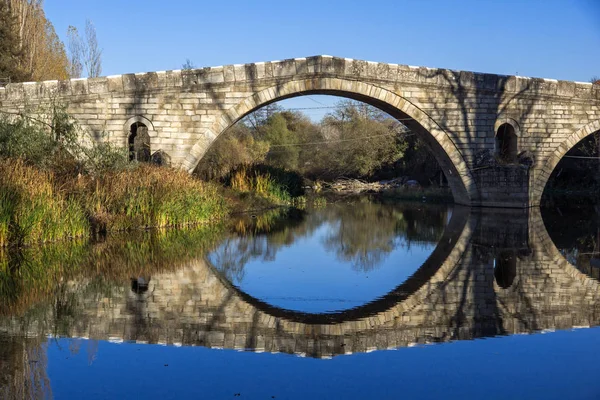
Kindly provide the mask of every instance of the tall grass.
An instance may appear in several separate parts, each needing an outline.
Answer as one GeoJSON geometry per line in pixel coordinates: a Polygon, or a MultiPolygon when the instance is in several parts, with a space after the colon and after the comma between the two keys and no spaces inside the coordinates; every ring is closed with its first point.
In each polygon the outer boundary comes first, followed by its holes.
{"type": "Polygon", "coordinates": [[[226,179],[226,184],[236,191],[254,193],[276,203],[285,204],[292,204],[294,199],[303,195],[302,178],[297,173],[270,166],[262,165],[242,165],[231,172],[226,179]]]}
{"type": "Polygon", "coordinates": [[[80,203],[90,217],[94,231],[117,231],[146,228],[182,226],[210,222],[224,217],[227,213],[227,206],[216,185],[199,181],[183,171],[148,165],[140,165],[136,168],[106,173],[96,177],[85,177],[73,182],[67,188],[73,198],[80,203]]]}
{"type": "Polygon", "coordinates": [[[58,182],[53,173],[28,165],[22,160],[0,159],[0,246],[29,244],[49,242],[88,235],[94,232],[106,232],[207,223],[225,217],[228,209],[225,200],[218,192],[217,186],[197,180],[185,172],[147,165],[121,171],[110,171],[96,177],[87,175],[58,182]]]}
{"type": "Polygon", "coordinates": [[[21,159],[15,160],[0,160],[0,246],[5,246],[9,244],[23,244],[51,242],[68,238],[84,236],[89,233],[89,223],[83,210],[75,200],[66,197],[56,189],[53,174],[25,164],[21,159]]]}

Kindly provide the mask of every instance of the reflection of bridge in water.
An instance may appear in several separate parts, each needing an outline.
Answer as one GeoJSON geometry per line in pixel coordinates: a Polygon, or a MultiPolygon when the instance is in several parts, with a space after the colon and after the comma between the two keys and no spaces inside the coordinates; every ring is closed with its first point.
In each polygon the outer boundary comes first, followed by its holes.
{"type": "Polygon", "coordinates": [[[443,342],[489,336],[598,325],[600,321],[600,286],[598,282],[581,273],[562,257],[550,239],[537,209],[513,211],[498,210],[496,215],[472,213],[457,207],[435,251],[415,275],[382,298],[360,307],[334,314],[307,314],[276,308],[240,291],[232,285],[204,258],[186,264],[174,271],[153,275],[146,290],[132,290],[129,283],[105,293],[81,294],[77,281],[70,285],[78,307],[77,318],[67,324],[57,319],[51,307],[34,324],[16,317],[0,319],[0,331],[11,335],[44,336],[57,332],[57,326],[67,326],[65,333],[69,336],[105,340],[240,349],[255,351],[292,353],[314,357],[322,357],[400,347],[421,343],[443,342]]]}

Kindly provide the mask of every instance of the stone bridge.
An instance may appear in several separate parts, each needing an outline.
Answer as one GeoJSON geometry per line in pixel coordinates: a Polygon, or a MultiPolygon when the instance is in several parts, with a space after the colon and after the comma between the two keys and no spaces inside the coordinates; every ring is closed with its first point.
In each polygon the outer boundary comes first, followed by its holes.
{"type": "Polygon", "coordinates": [[[288,60],[177,71],[167,71],[120,75],[99,78],[10,84],[0,90],[0,112],[17,113],[25,110],[42,115],[51,101],[68,104],[68,112],[97,137],[132,149],[141,127],[149,152],[156,152],[176,166],[192,172],[215,139],[248,113],[275,101],[307,94],[326,94],[342,96],[362,101],[388,112],[426,140],[445,173],[457,203],[474,206],[525,207],[539,205],[547,180],[560,159],[579,141],[600,129],[600,86],[584,83],[478,73],[372,62],[326,56],[318,56],[288,60]],[[486,152],[497,156],[503,162],[480,165],[479,159],[490,159],[486,152]]]}
{"type": "Polygon", "coordinates": [[[281,352],[320,358],[373,350],[501,335],[600,325],[600,284],[577,270],[560,254],[548,236],[537,209],[508,215],[469,214],[457,207],[440,243],[426,262],[411,278],[381,298],[359,307],[333,314],[308,314],[276,308],[238,290],[212,265],[203,258],[151,277],[147,292],[134,291],[128,281],[106,293],[105,289],[96,293],[81,289],[83,282],[70,282],[70,289],[76,299],[76,314],[73,318],[59,317],[51,305],[45,312],[36,311],[36,319],[12,317],[0,318],[0,333],[44,338],[53,335],[104,340],[235,349],[262,352],[281,352]]]}

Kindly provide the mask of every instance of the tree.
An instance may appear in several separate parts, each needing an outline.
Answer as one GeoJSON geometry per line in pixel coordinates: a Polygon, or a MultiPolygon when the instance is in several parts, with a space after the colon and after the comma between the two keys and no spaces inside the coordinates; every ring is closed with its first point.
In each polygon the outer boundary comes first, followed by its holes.
{"type": "Polygon", "coordinates": [[[87,77],[92,78],[100,76],[102,72],[102,51],[99,47],[95,28],[93,24],[90,20],[86,20],[85,33],[85,38],[81,37],[77,28],[73,26],[69,26],[67,34],[69,42],[68,46],[69,50],[69,70],[72,78],[80,77],[84,69],[87,74],[87,77]]]}
{"type": "Polygon", "coordinates": [[[18,81],[22,80],[24,74],[19,67],[19,60],[20,54],[18,37],[16,33],[16,21],[13,16],[8,5],[0,0],[0,81],[18,81]]]}
{"type": "Polygon", "coordinates": [[[19,80],[39,80],[62,79],[67,78],[67,61],[65,49],[55,32],[53,25],[47,20],[42,7],[42,0],[6,0],[6,4],[12,17],[11,30],[16,39],[16,47],[19,55],[15,61],[22,75],[19,80]]]}
{"type": "Polygon", "coordinates": [[[189,59],[186,59],[186,61],[183,65],[182,63],[182,70],[192,70],[196,68],[195,64],[189,59]]]}
{"type": "Polygon", "coordinates": [[[330,179],[341,176],[352,177],[368,177],[372,175],[379,169],[401,158],[406,147],[406,142],[404,136],[405,127],[396,120],[377,109],[365,104],[345,100],[338,103],[336,110],[325,117],[322,122],[326,138],[330,142],[328,146],[328,155],[330,159],[330,169],[327,174],[330,179]]]}
{"type": "Polygon", "coordinates": [[[80,39],[77,28],[73,26],[69,26],[67,33],[68,42],[69,64],[69,74],[70,78],[79,78],[82,76],[83,68],[82,59],[83,61],[83,52],[81,39],[80,39]]]}

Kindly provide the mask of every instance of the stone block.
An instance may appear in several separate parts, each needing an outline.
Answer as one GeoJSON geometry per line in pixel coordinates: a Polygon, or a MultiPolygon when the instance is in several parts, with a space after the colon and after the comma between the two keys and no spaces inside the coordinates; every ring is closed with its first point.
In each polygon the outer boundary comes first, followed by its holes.
{"type": "Polygon", "coordinates": [[[88,81],[87,79],[71,79],[71,95],[75,96],[80,95],[85,95],[89,92],[88,91],[87,85],[88,81]]]}
{"type": "Polygon", "coordinates": [[[137,90],[136,79],[136,75],[134,74],[126,74],[122,75],[122,80],[123,88],[124,92],[135,91],[137,90]]]}
{"type": "Polygon", "coordinates": [[[107,78],[92,78],[88,79],[88,85],[89,93],[94,94],[100,94],[107,93],[108,91],[108,82],[107,78]]]}

